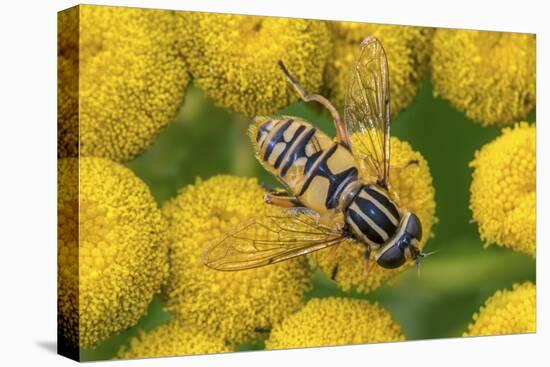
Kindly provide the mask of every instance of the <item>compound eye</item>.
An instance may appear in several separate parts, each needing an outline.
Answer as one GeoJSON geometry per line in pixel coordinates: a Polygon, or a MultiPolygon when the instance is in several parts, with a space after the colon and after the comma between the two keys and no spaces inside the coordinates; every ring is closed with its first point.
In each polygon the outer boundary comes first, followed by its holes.
{"type": "Polygon", "coordinates": [[[406,230],[405,231],[413,237],[419,241],[422,239],[422,226],[420,221],[418,217],[413,213],[411,213],[407,222],[406,230]]]}
{"type": "Polygon", "coordinates": [[[384,252],[379,255],[377,259],[377,263],[382,267],[390,269],[397,268],[404,264],[406,260],[405,254],[403,249],[396,243],[391,247],[387,248],[384,252]]]}

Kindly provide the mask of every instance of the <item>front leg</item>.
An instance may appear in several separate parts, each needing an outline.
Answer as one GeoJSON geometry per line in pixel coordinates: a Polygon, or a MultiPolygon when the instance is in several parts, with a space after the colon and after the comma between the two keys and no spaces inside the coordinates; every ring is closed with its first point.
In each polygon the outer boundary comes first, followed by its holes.
{"type": "Polygon", "coordinates": [[[363,276],[366,277],[367,277],[370,271],[370,265],[371,263],[370,258],[371,252],[371,248],[368,244],[366,248],[364,251],[363,276]]]}

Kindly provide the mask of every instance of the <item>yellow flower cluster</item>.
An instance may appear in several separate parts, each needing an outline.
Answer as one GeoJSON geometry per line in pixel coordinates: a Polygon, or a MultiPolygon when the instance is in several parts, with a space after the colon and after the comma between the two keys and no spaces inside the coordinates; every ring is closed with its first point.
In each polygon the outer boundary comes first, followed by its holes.
{"type": "Polygon", "coordinates": [[[446,29],[438,29],[434,35],[432,61],[432,76],[435,94],[444,98],[474,121],[480,122],[483,126],[492,125],[505,126],[524,117],[534,107],[536,100],[536,43],[534,35],[496,32],[446,29]]]}
{"type": "MultiPolygon", "coordinates": [[[[424,235],[420,244],[420,248],[424,247],[431,234],[432,226],[436,220],[435,215],[435,190],[432,184],[432,179],[427,162],[419,152],[414,151],[409,144],[392,137],[390,142],[391,148],[391,163],[389,179],[390,190],[396,201],[402,208],[415,213],[422,223],[424,235]],[[418,164],[406,165],[412,160],[417,160],[418,164]]],[[[397,269],[385,269],[377,265],[374,258],[375,252],[371,253],[370,263],[367,276],[365,273],[365,261],[361,247],[349,241],[324,251],[319,251],[310,255],[327,276],[331,276],[336,268],[335,282],[345,291],[354,289],[360,292],[367,292],[375,289],[384,283],[393,279],[399,274],[413,264],[411,262],[397,269]]],[[[367,146],[371,143],[367,134],[355,134],[352,138],[352,146],[356,147],[367,146]]],[[[372,173],[363,171],[359,173],[364,177],[372,177],[372,173]]]]}
{"type": "Polygon", "coordinates": [[[325,22],[299,19],[200,13],[179,13],[181,27],[192,28],[195,36],[191,46],[186,46],[184,50],[194,50],[187,54],[190,71],[197,83],[217,104],[248,117],[273,113],[298,99],[297,95],[285,78],[277,65],[277,60],[282,60],[296,79],[300,82],[309,93],[313,93],[320,88],[324,68],[330,52],[330,33],[325,22]]]}
{"type": "Polygon", "coordinates": [[[79,346],[79,263],[78,252],[79,242],[78,238],[79,226],[79,203],[78,199],[79,181],[79,165],[77,159],[60,159],[58,163],[58,261],[57,268],[58,274],[57,278],[58,286],[58,328],[68,342],[74,346],[79,346]]]}
{"type": "Polygon", "coordinates": [[[348,84],[349,73],[360,51],[359,45],[366,36],[373,35],[380,39],[387,55],[390,79],[390,107],[393,118],[403,109],[411,103],[415,96],[419,85],[427,71],[431,48],[431,38],[434,31],[430,28],[346,22],[330,22],[330,26],[333,31],[333,52],[326,69],[325,76],[325,84],[332,102],[341,108],[344,104],[345,96],[348,84]]]}
{"type": "Polygon", "coordinates": [[[168,274],[167,241],[167,226],[148,188],[129,169],[105,159],[88,157],[80,159],[68,158],[59,161],[58,235],[58,269],[60,321],[68,339],[84,348],[91,347],[116,332],[135,324],[144,313],[155,293],[159,292],[161,284],[168,274]],[[79,184],[75,184],[78,173],[80,168],[79,184]]]}
{"type": "Polygon", "coordinates": [[[473,319],[473,323],[469,325],[468,332],[463,333],[463,336],[476,336],[497,335],[517,333],[527,333],[536,331],[536,288],[534,284],[530,282],[526,282],[522,284],[514,284],[512,290],[500,290],[490,297],[481,308],[479,312],[474,314],[473,319]]]}
{"type": "MultiPolygon", "coordinates": [[[[80,35],[79,47],[65,47],[67,43],[60,43],[60,66],[66,65],[65,58],[80,60],[80,72],[60,73],[61,84],[59,94],[71,97],[75,84],[79,83],[80,105],[80,147],[82,155],[103,157],[118,161],[132,159],[150,145],[158,133],[173,117],[182,102],[183,94],[189,79],[184,62],[175,46],[175,17],[173,11],[164,11],[84,5],[79,7],[80,35]],[[79,77],[78,83],[73,80],[79,77]]],[[[74,97],[69,104],[63,97],[60,101],[59,125],[63,131],[74,127],[75,112],[74,97]]]]}
{"type": "MultiPolygon", "coordinates": [[[[414,262],[393,270],[377,266],[372,252],[367,275],[363,250],[351,240],[321,251],[265,267],[233,272],[214,271],[203,264],[200,256],[208,244],[240,222],[280,210],[263,203],[264,190],[255,179],[220,175],[185,187],[160,210],[146,185],[119,162],[132,159],[143,152],[176,114],[191,78],[219,105],[243,116],[270,115],[299,98],[276,64],[280,59],[309,94],[324,90],[338,108],[343,106],[350,69],[359,51],[360,42],[370,34],[380,38],[389,61],[392,118],[411,103],[432,59],[434,92],[483,125],[507,125],[528,113],[535,106],[535,37],[531,35],[409,27],[266,17],[147,10],[83,5],[59,14],[58,61],[59,140],[58,245],[58,302],[60,331],[75,347],[92,348],[105,339],[136,324],[164,284],[163,305],[173,318],[167,323],[140,334],[118,352],[119,359],[227,352],[264,336],[258,329],[271,329],[266,349],[292,348],[405,340],[403,333],[388,311],[375,303],[351,298],[313,298],[305,304],[304,295],[311,287],[311,262],[344,291],[368,292],[394,280],[414,262]]],[[[470,165],[473,169],[470,206],[482,240],[535,256],[536,156],[536,126],[523,122],[502,130],[502,135],[479,150],[470,165]]],[[[427,161],[407,143],[392,136],[389,192],[401,208],[419,216],[424,234],[419,247],[425,247],[435,222],[435,191],[427,161]]],[[[529,282],[495,293],[475,315],[464,336],[535,331],[535,285],[529,282]]],[[[372,143],[366,133],[356,133],[351,140],[358,159],[372,143]]],[[[372,183],[373,171],[359,164],[361,177],[372,183]]]]}
{"type": "Polygon", "coordinates": [[[274,327],[269,338],[266,342],[266,349],[279,349],[371,343],[394,341],[400,341],[405,339],[399,326],[392,318],[388,312],[377,304],[373,304],[368,301],[348,298],[312,298],[302,309],[274,327]]]}
{"type": "Polygon", "coordinates": [[[534,257],[536,253],[536,126],[524,122],[516,124],[513,128],[504,128],[501,135],[478,151],[470,165],[474,169],[471,187],[470,207],[473,214],[473,220],[478,223],[481,237],[487,244],[495,243],[530,255],[534,257]]]}
{"type": "Polygon", "coordinates": [[[185,324],[177,320],[172,320],[167,323],[156,328],[148,332],[140,332],[139,336],[131,339],[129,348],[123,347],[118,354],[118,358],[123,359],[160,357],[172,356],[229,352],[230,349],[219,336],[212,335],[194,326],[185,324]]]}
{"type": "Polygon", "coordinates": [[[206,181],[199,181],[194,185],[187,186],[174,198],[167,202],[163,208],[163,212],[168,220],[172,237],[170,256],[171,269],[166,292],[167,296],[166,308],[179,318],[211,331],[233,345],[253,340],[259,334],[254,330],[259,327],[267,328],[280,321],[287,315],[296,311],[302,306],[303,295],[310,287],[310,270],[306,259],[300,258],[261,268],[232,272],[222,272],[208,268],[201,262],[200,255],[209,241],[221,235],[242,220],[264,213],[268,206],[263,201],[264,190],[260,187],[255,179],[226,176],[216,176],[206,181]]]}
{"type": "Polygon", "coordinates": [[[58,111],[58,157],[76,157],[78,154],[78,125],[79,121],[78,114],[79,109],[78,88],[79,58],[78,50],[79,30],[79,7],[74,7],[58,13],[58,85],[57,89],[58,111]]]}

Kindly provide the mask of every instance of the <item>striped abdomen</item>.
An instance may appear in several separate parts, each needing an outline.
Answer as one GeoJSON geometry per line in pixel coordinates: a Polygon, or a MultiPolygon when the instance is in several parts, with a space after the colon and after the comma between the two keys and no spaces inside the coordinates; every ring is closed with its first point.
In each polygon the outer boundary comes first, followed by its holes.
{"type": "Polygon", "coordinates": [[[359,192],[351,202],[345,213],[345,219],[355,237],[375,248],[377,248],[386,243],[395,233],[398,228],[401,217],[396,205],[387,195],[384,191],[375,185],[364,185],[359,192]]]}
{"type": "Polygon", "coordinates": [[[292,117],[287,117],[280,119],[271,119],[259,116],[250,130],[251,138],[255,146],[258,159],[267,169],[278,177],[294,194],[303,205],[321,214],[330,209],[336,208],[341,194],[348,184],[357,180],[358,171],[355,165],[355,160],[349,149],[334,141],[325,134],[305,121],[292,117]]]}

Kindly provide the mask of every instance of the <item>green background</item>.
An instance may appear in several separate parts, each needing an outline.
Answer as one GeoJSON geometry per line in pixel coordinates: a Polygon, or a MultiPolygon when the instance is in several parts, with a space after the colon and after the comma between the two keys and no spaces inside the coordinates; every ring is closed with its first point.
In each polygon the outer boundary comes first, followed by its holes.
{"type": "MultiPolygon", "coordinates": [[[[422,262],[419,275],[414,267],[401,274],[394,286],[383,286],[370,294],[344,293],[320,273],[315,273],[314,286],[306,297],[348,296],[376,301],[389,310],[401,327],[407,339],[458,337],[466,330],[474,312],[498,289],[510,288],[514,282],[535,281],[535,260],[529,256],[496,246],[484,248],[479,236],[476,224],[470,223],[472,217],[469,207],[469,190],[472,172],[468,166],[476,150],[499,135],[499,128],[484,127],[468,119],[442,99],[433,98],[431,82],[427,78],[421,86],[414,102],[392,122],[392,135],[408,142],[428,160],[436,192],[436,214],[440,221],[433,228],[435,237],[429,240],[425,250],[438,252],[422,262]]],[[[233,174],[259,177],[260,181],[272,187],[281,185],[255,161],[246,132],[247,121],[216,106],[198,88],[191,86],[187,92],[185,102],[176,117],[145,153],[127,164],[150,188],[159,205],[175,195],[180,188],[195,182],[196,177],[206,178],[219,174],[233,174]]],[[[109,359],[140,330],[148,330],[169,320],[170,315],[163,311],[161,301],[155,297],[146,314],[137,325],[105,341],[94,349],[81,349],[81,359],[86,360],[109,359]]],[[[335,132],[328,114],[313,105],[297,102],[276,114],[296,115],[311,122],[332,136],[335,132]]],[[[264,343],[239,346],[239,350],[262,349],[264,343]]],[[[525,120],[535,121],[535,110],[525,120]]]]}

